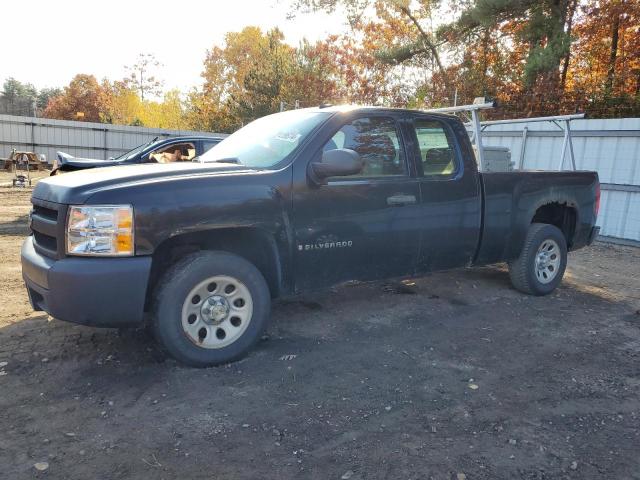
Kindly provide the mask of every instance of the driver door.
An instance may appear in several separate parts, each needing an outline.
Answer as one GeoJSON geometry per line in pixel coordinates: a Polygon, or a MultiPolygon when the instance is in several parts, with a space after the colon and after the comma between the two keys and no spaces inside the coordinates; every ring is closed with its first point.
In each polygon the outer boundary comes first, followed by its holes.
{"type": "Polygon", "coordinates": [[[419,183],[412,174],[399,123],[392,114],[369,115],[350,118],[337,128],[319,151],[310,158],[318,160],[323,151],[335,148],[347,148],[357,151],[365,162],[364,170],[357,175],[329,178],[326,184],[316,185],[309,182],[295,182],[298,186],[294,186],[292,219],[295,236],[294,268],[297,288],[304,289],[321,287],[352,279],[367,280],[412,274],[419,250],[420,228],[419,183]]]}

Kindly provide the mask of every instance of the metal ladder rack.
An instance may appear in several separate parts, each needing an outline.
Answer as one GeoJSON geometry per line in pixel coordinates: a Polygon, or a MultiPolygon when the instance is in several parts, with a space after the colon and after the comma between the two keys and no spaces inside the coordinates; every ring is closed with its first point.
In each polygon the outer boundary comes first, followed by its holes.
{"type": "MultiPolygon", "coordinates": [[[[468,115],[465,126],[470,127],[472,132],[471,140],[476,148],[478,167],[481,172],[485,164],[484,159],[484,149],[482,139],[482,132],[488,127],[493,125],[516,124],[540,122],[551,122],[564,132],[564,137],[558,167],[559,171],[564,168],[567,149],[569,149],[572,169],[576,171],[576,165],[572,139],[570,121],[586,117],[584,113],[577,114],[498,120],[481,122],[479,116],[480,110],[495,108],[495,102],[485,102],[481,96],[473,104],[424,110],[434,113],[443,113],[454,114],[459,113],[468,115]]],[[[522,168],[525,156],[528,127],[524,126],[522,133],[522,140],[518,164],[518,169],[522,168]]]]}

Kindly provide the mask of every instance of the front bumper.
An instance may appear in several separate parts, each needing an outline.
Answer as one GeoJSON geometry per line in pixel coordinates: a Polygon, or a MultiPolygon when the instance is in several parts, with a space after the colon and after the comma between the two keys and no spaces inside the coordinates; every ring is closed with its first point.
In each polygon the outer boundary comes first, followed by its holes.
{"type": "Polygon", "coordinates": [[[89,258],[69,257],[57,260],[39,254],[34,248],[32,235],[23,242],[21,254],[22,272],[32,307],[38,311],[44,311],[56,319],[80,324],[103,327],[118,327],[140,325],[143,320],[146,293],[151,265],[151,257],[105,258],[89,258]]]}

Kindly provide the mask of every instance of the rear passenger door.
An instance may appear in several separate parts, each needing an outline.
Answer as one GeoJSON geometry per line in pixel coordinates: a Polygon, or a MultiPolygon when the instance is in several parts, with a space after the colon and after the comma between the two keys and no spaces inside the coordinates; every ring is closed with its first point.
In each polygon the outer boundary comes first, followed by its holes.
{"type": "Polygon", "coordinates": [[[414,117],[407,125],[414,145],[413,152],[418,171],[421,213],[420,228],[420,252],[418,262],[418,271],[425,271],[451,268],[465,266],[472,261],[478,244],[481,226],[481,191],[475,161],[468,150],[464,152],[455,135],[467,135],[462,126],[456,133],[445,119],[427,115],[414,117]]]}

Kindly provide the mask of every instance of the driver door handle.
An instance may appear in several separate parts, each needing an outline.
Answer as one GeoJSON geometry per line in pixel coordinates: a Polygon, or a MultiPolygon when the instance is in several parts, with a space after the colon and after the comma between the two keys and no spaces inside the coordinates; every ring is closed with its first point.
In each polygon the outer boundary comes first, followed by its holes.
{"type": "Polygon", "coordinates": [[[416,204],[416,198],[414,195],[399,194],[387,197],[387,204],[390,206],[403,206],[407,205],[416,204]]]}

